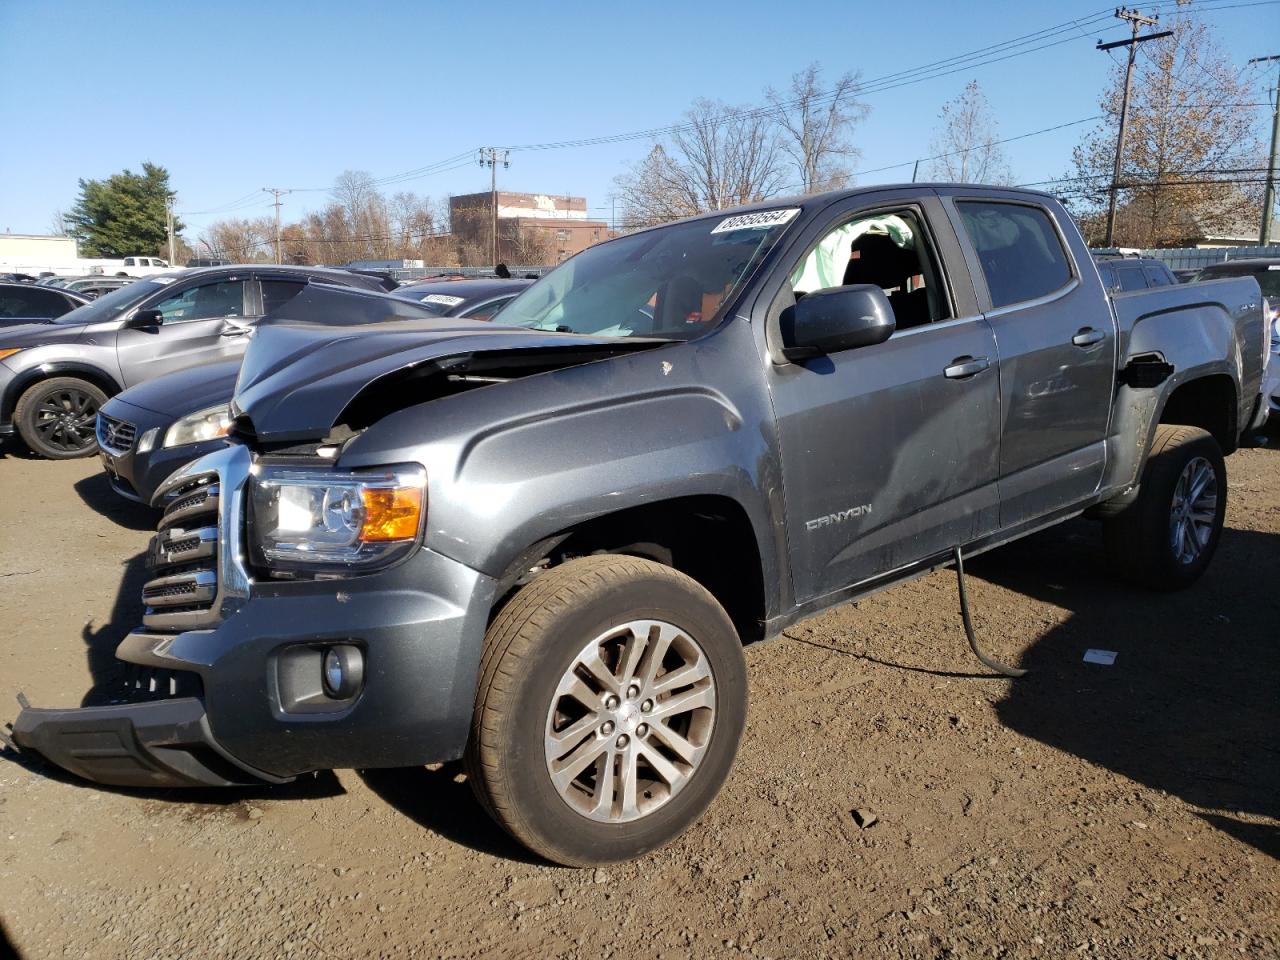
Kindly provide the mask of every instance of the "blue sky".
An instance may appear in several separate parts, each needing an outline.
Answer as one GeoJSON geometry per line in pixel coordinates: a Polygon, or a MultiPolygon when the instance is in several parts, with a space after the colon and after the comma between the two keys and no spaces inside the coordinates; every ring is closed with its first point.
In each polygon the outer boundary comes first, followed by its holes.
{"type": "MultiPolygon", "coordinates": [[[[876,3],[677,2],[516,4],[271,2],[157,3],[0,0],[0,186],[0,231],[47,233],[54,211],[72,206],[80,177],[101,178],[146,160],[167,166],[192,238],[214,218],[269,214],[266,194],[236,202],[264,186],[311,189],[285,197],[285,219],[326,202],[326,190],[345,168],[388,177],[466,153],[452,168],[383,189],[409,189],[438,198],[488,188],[488,174],[469,159],[474,149],[586,138],[670,125],[699,95],[741,105],[759,103],[765,86],[784,87],[793,73],[816,59],[830,75],[860,68],[865,79],[877,78],[1064,23],[1111,12],[1097,0],[1080,2],[876,3]]],[[[1117,20],[1050,37],[1042,51],[869,95],[871,115],[856,131],[861,171],[928,155],[940,107],[976,78],[992,104],[1003,137],[1093,116],[1112,61],[1094,49],[1095,38],[1115,39],[1124,32],[1117,20]]],[[[607,219],[613,177],[643,156],[651,142],[643,139],[599,146],[515,152],[499,179],[502,189],[585,195],[595,215],[607,219]]],[[[1280,52],[1280,4],[1230,0],[1198,0],[1229,58],[1241,68],[1249,57],[1280,52]]],[[[1068,172],[1070,150],[1088,124],[1008,144],[1006,149],[1019,181],[1041,180],[1068,172]]],[[[910,179],[910,165],[860,177],[862,184],[910,179]]],[[[1255,71],[1257,101],[1275,73],[1255,71]]],[[[1260,137],[1269,133],[1269,110],[1258,108],[1260,137]]]]}

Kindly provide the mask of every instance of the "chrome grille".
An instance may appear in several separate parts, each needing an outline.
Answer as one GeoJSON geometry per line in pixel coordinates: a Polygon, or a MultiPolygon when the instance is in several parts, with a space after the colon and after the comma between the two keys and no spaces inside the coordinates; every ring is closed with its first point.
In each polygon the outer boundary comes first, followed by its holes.
{"type": "Polygon", "coordinates": [[[214,476],[204,475],[191,478],[169,494],[169,500],[149,550],[148,565],[153,576],[143,585],[142,596],[146,609],[142,622],[149,629],[183,629],[201,624],[210,618],[218,587],[217,565],[219,486],[214,476]]]}
{"type": "Polygon", "coordinates": [[[152,538],[147,563],[151,576],[141,589],[145,608],[143,623],[146,630],[159,633],[212,628],[239,609],[249,596],[250,582],[243,560],[243,499],[253,460],[248,448],[234,445],[210,454],[179,470],[158,488],[153,502],[164,506],[157,534],[152,538]]]}
{"type": "Polygon", "coordinates": [[[136,426],[131,423],[98,413],[96,423],[96,435],[99,446],[111,455],[120,456],[132,450],[136,437],[136,426]]]}

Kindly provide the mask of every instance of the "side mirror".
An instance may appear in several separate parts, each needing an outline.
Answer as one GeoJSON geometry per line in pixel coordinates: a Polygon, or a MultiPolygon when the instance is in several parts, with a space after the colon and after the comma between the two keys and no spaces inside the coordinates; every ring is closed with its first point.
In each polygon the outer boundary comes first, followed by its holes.
{"type": "Polygon", "coordinates": [[[137,311],[126,323],[127,329],[140,329],[157,328],[163,323],[163,316],[161,312],[153,309],[137,311]]]}
{"type": "Polygon", "coordinates": [[[891,336],[896,327],[893,311],[882,289],[869,283],[832,288],[812,293],[782,311],[780,323],[784,357],[793,362],[841,351],[883,342],[891,336]]]}

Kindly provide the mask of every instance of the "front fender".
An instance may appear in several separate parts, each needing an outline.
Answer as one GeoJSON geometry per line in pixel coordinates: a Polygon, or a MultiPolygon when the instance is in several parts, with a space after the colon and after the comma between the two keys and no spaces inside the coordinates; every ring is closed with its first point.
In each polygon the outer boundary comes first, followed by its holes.
{"type": "Polygon", "coordinates": [[[427,546],[490,576],[500,577],[529,546],[587,521],[626,509],[689,496],[718,496],[734,500],[749,518],[763,566],[764,583],[778,584],[780,532],[771,503],[781,498],[770,406],[758,371],[760,360],[745,324],[729,324],[743,327],[740,337],[718,335],[693,343],[678,343],[643,354],[615,357],[433,401],[387,415],[348,446],[340,465],[353,467],[406,461],[424,463],[429,476],[427,546]],[[733,393],[710,385],[732,384],[733,393]]]}

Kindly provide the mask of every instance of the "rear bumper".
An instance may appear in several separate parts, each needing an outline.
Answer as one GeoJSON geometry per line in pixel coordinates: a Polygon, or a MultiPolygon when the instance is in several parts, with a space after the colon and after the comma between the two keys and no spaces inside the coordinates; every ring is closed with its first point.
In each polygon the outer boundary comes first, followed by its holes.
{"type": "Polygon", "coordinates": [[[49,761],[81,777],[98,782],[135,787],[222,786],[285,782],[280,778],[255,771],[236,761],[216,743],[210,729],[202,702],[194,697],[151,702],[71,709],[23,708],[13,727],[13,738],[20,747],[38,752],[49,761]]]}

